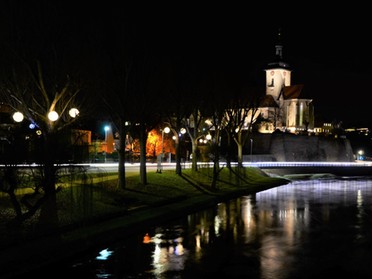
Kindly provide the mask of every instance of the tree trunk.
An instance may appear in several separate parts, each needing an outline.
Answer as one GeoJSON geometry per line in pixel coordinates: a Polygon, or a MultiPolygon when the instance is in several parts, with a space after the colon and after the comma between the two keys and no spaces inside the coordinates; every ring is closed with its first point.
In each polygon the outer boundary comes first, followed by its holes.
{"type": "Polygon", "coordinates": [[[211,187],[212,189],[216,189],[217,187],[217,183],[220,171],[219,162],[219,148],[217,143],[214,144],[213,153],[213,173],[211,187]]]}
{"type": "Polygon", "coordinates": [[[140,132],[140,176],[140,183],[143,185],[147,185],[147,181],[146,164],[146,149],[147,135],[145,126],[142,124],[141,123],[140,132]]]}
{"type": "Polygon", "coordinates": [[[232,160],[231,151],[231,137],[229,133],[227,133],[227,146],[226,161],[226,165],[229,170],[231,170],[231,158],[232,160]]]}
{"type": "Polygon", "coordinates": [[[56,187],[57,175],[58,166],[55,165],[57,157],[56,150],[61,147],[59,145],[61,134],[52,131],[44,135],[43,158],[41,176],[41,186],[44,192],[45,198],[42,204],[41,203],[39,224],[42,229],[47,231],[56,229],[59,225],[58,211],[57,202],[57,191],[56,187]]]}
{"type": "Polygon", "coordinates": [[[40,211],[40,215],[39,224],[41,228],[45,231],[49,231],[53,230],[59,226],[59,221],[57,207],[57,198],[56,194],[57,194],[55,186],[56,180],[56,168],[53,163],[53,162],[47,159],[43,167],[43,174],[44,176],[42,180],[42,187],[44,191],[45,197],[44,203],[42,205],[40,211]]]}
{"type": "Polygon", "coordinates": [[[217,187],[217,182],[219,174],[219,164],[218,160],[214,160],[213,163],[213,174],[212,178],[211,187],[212,189],[216,189],[217,187]]]}
{"type": "Polygon", "coordinates": [[[213,174],[211,186],[212,189],[216,189],[217,187],[217,182],[219,177],[220,169],[219,163],[220,159],[220,141],[219,130],[217,130],[212,144],[213,156],[213,174]]]}
{"type": "Polygon", "coordinates": [[[176,174],[178,175],[182,175],[181,159],[180,152],[180,144],[178,135],[176,135],[176,139],[175,148],[176,153],[175,157],[176,161],[176,174]]]}
{"type": "Polygon", "coordinates": [[[239,143],[237,144],[238,152],[238,167],[242,167],[243,165],[243,147],[241,143],[239,143]]]}
{"type": "Polygon", "coordinates": [[[125,169],[125,156],[126,136],[126,129],[122,126],[124,125],[120,125],[119,130],[119,144],[118,153],[119,157],[118,168],[118,183],[119,189],[124,189],[126,188],[125,169]]]}
{"type": "Polygon", "coordinates": [[[242,167],[243,165],[243,148],[242,139],[242,135],[241,130],[238,134],[237,144],[238,152],[238,168],[242,167]]]}
{"type": "Polygon", "coordinates": [[[197,149],[198,151],[197,139],[194,139],[192,142],[192,171],[196,171],[198,170],[197,161],[197,149]]]}

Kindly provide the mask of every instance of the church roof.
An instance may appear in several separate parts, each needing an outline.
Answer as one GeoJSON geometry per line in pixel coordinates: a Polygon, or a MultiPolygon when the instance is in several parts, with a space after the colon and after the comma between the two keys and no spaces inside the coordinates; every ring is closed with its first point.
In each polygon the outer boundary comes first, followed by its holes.
{"type": "Polygon", "coordinates": [[[276,101],[274,99],[272,95],[266,95],[261,99],[260,106],[261,107],[278,107],[278,105],[276,101]]]}
{"type": "Polygon", "coordinates": [[[283,88],[283,96],[284,100],[295,99],[307,99],[304,89],[304,85],[302,84],[298,84],[294,85],[286,86],[283,88]]]}
{"type": "Polygon", "coordinates": [[[283,97],[285,100],[290,99],[295,99],[300,98],[303,88],[303,84],[299,84],[297,85],[285,86],[283,89],[283,97]]]}

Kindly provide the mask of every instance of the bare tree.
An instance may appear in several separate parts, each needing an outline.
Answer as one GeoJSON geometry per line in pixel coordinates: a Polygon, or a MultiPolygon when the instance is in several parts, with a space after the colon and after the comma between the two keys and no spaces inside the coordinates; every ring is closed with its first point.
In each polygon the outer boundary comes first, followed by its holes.
{"type": "Polygon", "coordinates": [[[128,134],[140,139],[140,178],[143,185],[147,184],[146,155],[146,148],[147,134],[156,126],[159,119],[159,106],[161,100],[158,95],[161,71],[154,62],[154,57],[151,51],[151,41],[147,30],[144,30],[140,19],[131,19],[123,16],[123,18],[117,19],[109,23],[99,39],[102,46],[100,54],[100,59],[97,64],[101,66],[99,73],[99,86],[106,112],[115,126],[119,136],[119,145],[117,149],[119,156],[118,172],[119,174],[119,188],[126,188],[125,173],[125,144],[128,134]]]}
{"type": "Polygon", "coordinates": [[[210,101],[206,107],[205,114],[209,116],[210,129],[213,131],[213,136],[211,142],[211,153],[213,164],[213,173],[211,185],[212,190],[216,188],[219,175],[223,168],[220,167],[220,152],[222,137],[221,132],[225,129],[226,123],[226,112],[229,96],[226,86],[225,80],[220,78],[219,74],[215,74],[211,76],[210,96],[216,96],[210,101]]]}
{"type": "Polygon", "coordinates": [[[199,140],[205,138],[210,132],[210,125],[207,124],[207,117],[203,116],[202,106],[200,101],[200,106],[194,107],[192,112],[190,116],[186,119],[185,124],[186,129],[189,136],[191,140],[192,148],[191,155],[192,153],[192,170],[197,172],[198,168],[197,161],[198,163],[198,144],[199,140]]]}
{"type": "MultiPolygon", "coordinates": [[[[11,198],[17,213],[15,221],[19,224],[34,214],[41,207],[40,220],[40,224],[49,227],[53,227],[58,225],[58,221],[56,195],[59,189],[56,186],[57,174],[59,167],[60,154],[66,150],[62,147],[67,147],[64,135],[67,130],[76,120],[79,113],[76,109],[77,94],[79,93],[79,86],[75,83],[67,76],[58,82],[56,79],[46,79],[43,75],[41,64],[37,63],[35,70],[31,67],[25,64],[21,71],[14,70],[12,76],[7,80],[3,80],[1,91],[1,99],[11,106],[15,112],[22,113],[27,121],[35,126],[39,137],[39,145],[38,156],[40,184],[35,187],[35,195],[26,195],[20,201],[26,206],[27,212],[19,211],[20,205],[17,199],[11,198]]],[[[9,179],[9,183],[13,183],[12,190],[16,188],[15,179],[9,179]]],[[[12,196],[12,192],[8,193],[12,196]]]]}
{"type": "Polygon", "coordinates": [[[243,148],[252,131],[252,126],[254,122],[257,117],[258,109],[258,101],[255,96],[247,96],[249,97],[236,99],[230,102],[230,106],[226,109],[225,114],[225,118],[226,124],[225,129],[227,132],[229,137],[233,139],[237,146],[238,154],[238,166],[242,168],[243,162],[243,148]]]}

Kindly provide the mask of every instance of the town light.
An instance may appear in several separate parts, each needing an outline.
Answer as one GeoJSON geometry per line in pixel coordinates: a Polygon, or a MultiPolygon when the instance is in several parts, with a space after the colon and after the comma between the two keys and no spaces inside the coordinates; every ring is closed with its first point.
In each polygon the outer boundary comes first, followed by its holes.
{"type": "Polygon", "coordinates": [[[106,150],[107,153],[107,147],[108,133],[109,129],[110,131],[110,126],[106,125],[107,126],[104,126],[105,136],[106,150]]]}
{"type": "Polygon", "coordinates": [[[20,112],[15,112],[13,115],[13,120],[17,122],[22,122],[24,118],[23,114],[20,112]]]}
{"type": "Polygon", "coordinates": [[[79,112],[79,110],[75,108],[71,108],[69,111],[69,113],[70,117],[75,118],[78,116],[79,112]]]}
{"type": "Polygon", "coordinates": [[[59,116],[57,112],[55,111],[50,111],[48,114],[48,119],[53,122],[57,120],[58,120],[59,116]]]}
{"type": "Polygon", "coordinates": [[[104,126],[105,136],[105,144],[106,146],[104,156],[105,154],[104,158],[105,164],[107,160],[108,144],[108,131],[110,130],[110,126],[109,125],[105,125],[107,126],[104,126]]]}
{"type": "Polygon", "coordinates": [[[106,125],[104,128],[104,129],[106,133],[109,129],[110,131],[110,126],[106,125]]]}
{"type": "Polygon", "coordinates": [[[359,150],[358,153],[358,160],[363,160],[364,151],[363,150],[359,150]]]}

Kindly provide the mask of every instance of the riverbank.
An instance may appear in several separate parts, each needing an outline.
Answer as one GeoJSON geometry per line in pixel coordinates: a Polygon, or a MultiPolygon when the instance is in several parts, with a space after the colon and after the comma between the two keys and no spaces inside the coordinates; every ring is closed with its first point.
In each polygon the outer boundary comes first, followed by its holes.
{"type": "MultiPolygon", "coordinates": [[[[127,235],[142,231],[146,228],[194,211],[212,206],[219,202],[243,195],[253,193],[289,183],[289,180],[279,177],[270,177],[257,168],[245,168],[242,173],[231,173],[227,169],[222,171],[216,189],[210,189],[210,170],[204,170],[195,174],[190,170],[184,171],[181,177],[174,174],[174,171],[165,171],[161,174],[148,173],[148,186],[138,185],[138,177],[134,176],[127,179],[127,189],[118,191],[110,191],[115,195],[99,200],[110,204],[103,207],[97,203],[93,204],[98,209],[104,209],[105,213],[84,223],[80,223],[68,227],[62,226],[60,231],[48,234],[43,234],[6,246],[1,250],[0,263],[1,278],[15,278],[28,271],[46,267],[87,252],[101,249],[127,235]]],[[[117,180],[111,178],[98,187],[113,188],[117,180]]],[[[65,191],[71,195],[71,191],[77,191],[77,189],[69,189],[65,191]]]]}

